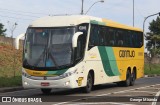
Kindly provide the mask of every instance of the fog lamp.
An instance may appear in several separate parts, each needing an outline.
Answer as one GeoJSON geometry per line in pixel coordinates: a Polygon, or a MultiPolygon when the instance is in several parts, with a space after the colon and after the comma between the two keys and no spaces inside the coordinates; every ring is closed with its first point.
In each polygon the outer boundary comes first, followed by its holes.
{"type": "Polygon", "coordinates": [[[65,82],[65,86],[68,86],[70,83],[70,81],[66,81],[68,82],[65,82]]]}

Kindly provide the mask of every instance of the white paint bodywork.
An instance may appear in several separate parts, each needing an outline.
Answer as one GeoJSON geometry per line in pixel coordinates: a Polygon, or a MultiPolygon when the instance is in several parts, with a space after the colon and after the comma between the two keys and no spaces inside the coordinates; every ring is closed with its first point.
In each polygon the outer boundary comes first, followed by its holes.
{"type": "MultiPolygon", "coordinates": [[[[80,61],[78,64],[73,67],[72,68],[76,68],[77,69],[77,73],[65,78],[58,80],[32,80],[22,76],[23,83],[23,87],[26,88],[75,88],[82,87],[86,86],[87,81],[87,77],[90,70],[93,70],[94,72],[95,77],[94,78],[94,85],[102,84],[107,83],[115,82],[120,81],[120,80],[119,76],[113,76],[111,77],[107,76],[104,70],[100,55],[97,47],[95,47],[88,51],[88,45],[90,34],[90,24],[89,27],[88,33],[86,46],[85,53],[83,61],[80,61]],[[51,85],[48,87],[43,87],[39,84],[42,82],[49,82],[51,85]],[[81,86],[78,86],[77,81],[79,77],[83,77],[82,83],[81,86]],[[70,85],[66,86],[64,84],[66,81],[70,81],[70,85]],[[30,85],[25,85],[24,82],[28,82],[29,84],[30,85]]],[[[53,16],[49,16],[42,18],[38,19],[31,24],[30,25],[29,27],[58,27],[73,26],[84,23],[90,23],[91,20],[95,20],[101,22],[103,21],[101,20],[103,19],[90,16],[78,15],[75,15],[71,16],[57,16],[51,17],[53,16]]],[[[72,70],[71,68],[69,70],[68,68],[67,72],[71,72],[72,70]]]]}
{"type": "Polygon", "coordinates": [[[83,23],[90,23],[90,20],[97,20],[97,21],[101,20],[101,18],[91,17],[93,16],[78,15],[72,15],[70,16],[49,16],[41,18],[38,19],[29,25],[29,27],[62,27],[69,26],[73,26],[83,23]]]}

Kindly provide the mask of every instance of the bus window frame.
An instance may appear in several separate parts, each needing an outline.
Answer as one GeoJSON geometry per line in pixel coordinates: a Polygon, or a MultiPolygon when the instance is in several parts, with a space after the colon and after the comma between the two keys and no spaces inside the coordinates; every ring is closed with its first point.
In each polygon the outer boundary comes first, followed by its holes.
{"type": "MultiPolygon", "coordinates": [[[[118,28],[107,26],[100,25],[96,24],[91,24],[89,39],[88,46],[88,50],[89,50],[96,46],[102,46],[111,47],[115,47],[130,48],[140,48],[144,46],[143,41],[144,43],[143,33],[142,31],[138,31],[126,29],[118,28]],[[103,45],[99,43],[96,45],[97,44],[93,44],[89,41],[91,41],[91,37],[93,37],[90,35],[94,35],[92,33],[92,27],[94,26],[98,27],[99,31],[102,30],[104,30],[105,27],[107,29],[105,29],[106,31],[104,36],[105,38],[104,43],[105,41],[104,45],[103,45]],[[123,45],[119,45],[117,44],[118,42],[116,41],[119,41],[115,38],[118,31],[122,32],[123,36],[122,34],[123,38],[122,39],[123,45]],[[138,36],[139,41],[140,39],[139,43],[143,43],[141,45],[135,46],[135,43],[133,41],[132,36],[133,38],[138,36]],[[112,43],[115,45],[111,45],[107,40],[107,36],[109,40],[113,39],[114,42],[112,43]],[[113,31],[112,35],[108,35],[112,33],[108,31],[112,30],[113,31]],[[136,35],[131,35],[135,33],[136,33],[136,35]],[[140,35],[142,36],[139,36],[140,35]]],[[[98,39],[99,41],[101,40],[99,39],[98,39]]],[[[99,33],[101,33],[100,31],[99,33]]]]}

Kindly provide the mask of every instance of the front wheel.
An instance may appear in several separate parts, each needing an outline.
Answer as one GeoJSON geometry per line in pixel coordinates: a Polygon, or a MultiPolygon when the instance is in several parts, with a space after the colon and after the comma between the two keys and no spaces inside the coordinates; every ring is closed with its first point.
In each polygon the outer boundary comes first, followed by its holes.
{"type": "Polygon", "coordinates": [[[87,79],[87,83],[85,87],[84,88],[84,92],[86,93],[90,93],[92,89],[93,85],[93,79],[91,74],[89,72],[87,79]]]}
{"type": "Polygon", "coordinates": [[[47,95],[51,93],[51,89],[43,89],[45,88],[41,89],[42,93],[47,95]]]}

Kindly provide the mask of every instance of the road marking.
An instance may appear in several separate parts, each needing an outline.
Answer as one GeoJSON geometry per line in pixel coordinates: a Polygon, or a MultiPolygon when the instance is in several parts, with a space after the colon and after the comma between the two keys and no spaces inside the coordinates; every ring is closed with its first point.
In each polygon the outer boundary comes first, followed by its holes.
{"type": "MultiPolygon", "coordinates": [[[[157,93],[155,96],[156,99],[158,99],[160,95],[160,91],[158,92],[157,93]]],[[[156,105],[158,103],[156,102],[152,102],[152,105],[156,105]]]]}
{"type": "Polygon", "coordinates": [[[146,88],[146,90],[152,90],[150,89],[155,90],[160,90],[160,88],[157,88],[153,87],[151,88],[146,88]]]}
{"type": "MultiPolygon", "coordinates": [[[[160,85],[160,84],[154,84],[156,85],[151,85],[137,88],[130,89],[122,91],[114,92],[112,93],[102,94],[94,96],[92,96],[84,99],[86,99],[93,98],[99,96],[106,96],[114,93],[114,94],[127,92],[130,91],[138,89],[142,89],[150,87],[152,87],[160,85]]],[[[82,99],[71,100],[71,101],[62,102],[55,104],[52,105],[60,105],[69,103],[74,101],[78,101],[83,99],[85,98],[80,98],[82,99]]],[[[122,105],[122,104],[121,103],[121,105],[122,105]]]]}
{"type": "Polygon", "coordinates": [[[147,88],[153,86],[151,87],[156,86],[160,85],[160,84],[154,84],[156,85],[151,85],[142,87],[130,89],[122,91],[121,91],[110,93],[98,95],[96,96],[103,96],[112,94],[123,93],[134,90],[147,88]]]}
{"type": "Polygon", "coordinates": [[[148,93],[158,93],[156,92],[145,91],[129,91],[132,92],[137,92],[148,93]]]}
{"type": "Polygon", "coordinates": [[[109,104],[118,105],[136,105],[134,104],[130,104],[122,103],[108,102],[101,102],[95,103],[91,102],[93,103],[80,103],[66,104],[67,105],[105,105],[109,104]]]}

